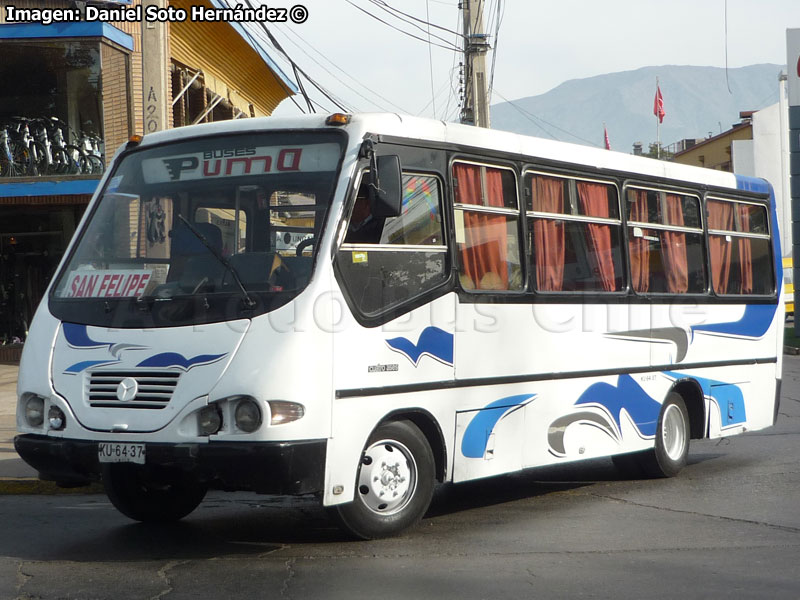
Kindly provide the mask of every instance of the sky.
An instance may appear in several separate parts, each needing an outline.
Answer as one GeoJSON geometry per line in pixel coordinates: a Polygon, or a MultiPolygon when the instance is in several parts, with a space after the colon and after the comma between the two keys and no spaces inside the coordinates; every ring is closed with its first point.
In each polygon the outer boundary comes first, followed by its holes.
{"type": "MultiPolygon", "coordinates": [[[[786,28],[800,28],[800,0],[563,0],[547,2],[539,0],[484,0],[484,23],[493,50],[487,56],[488,69],[493,73],[492,104],[542,94],[566,81],[649,66],[678,65],[737,67],[762,63],[786,64],[786,28]]],[[[459,68],[463,56],[452,49],[462,21],[457,0],[301,0],[309,15],[304,23],[275,23],[267,26],[294,62],[343,105],[351,111],[389,111],[457,121],[459,68]],[[444,47],[429,45],[426,25],[418,29],[393,17],[380,4],[390,6],[447,30],[431,28],[431,41],[444,47]],[[393,25],[424,39],[416,39],[392,29],[393,25]],[[367,12],[387,22],[389,26],[371,17],[367,12]]],[[[284,101],[274,115],[300,115],[300,109],[290,100],[284,101]]],[[[334,104],[316,91],[310,95],[319,102],[318,113],[335,110],[334,104]]],[[[250,0],[256,4],[290,8],[294,0],[250,0]]],[[[290,65],[275,52],[276,60],[291,78],[290,65]]],[[[304,111],[309,111],[302,97],[294,98],[304,111]]]]}

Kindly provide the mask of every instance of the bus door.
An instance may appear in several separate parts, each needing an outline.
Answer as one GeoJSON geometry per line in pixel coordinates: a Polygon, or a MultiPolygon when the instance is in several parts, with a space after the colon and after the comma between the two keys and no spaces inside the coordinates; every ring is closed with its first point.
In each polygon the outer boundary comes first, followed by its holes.
{"type": "Polygon", "coordinates": [[[347,231],[335,259],[336,276],[346,300],[334,339],[334,388],[338,396],[333,420],[353,418],[378,420],[389,411],[390,403],[425,405],[426,393],[399,395],[404,386],[423,385],[434,389],[441,384],[449,385],[453,378],[453,294],[449,293],[450,269],[442,211],[443,183],[439,176],[411,170],[404,165],[402,177],[403,203],[400,216],[385,218],[373,217],[367,193],[368,171],[359,172],[354,197],[349,199],[346,212],[348,219],[347,231]],[[381,396],[385,401],[373,402],[374,396],[381,396]]]}
{"type": "Polygon", "coordinates": [[[520,469],[525,428],[525,410],[520,410],[532,396],[519,393],[518,387],[495,385],[492,381],[534,371],[534,353],[525,351],[535,340],[530,304],[512,301],[523,297],[525,284],[521,258],[520,213],[515,172],[509,168],[464,160],[454,162],[451,168],[453,184],[455,239],[457,249],[460,292],[457,307],[456,348],[456,378],[459,383],[454,456],[454,480],[461,481],[520,469]]]}

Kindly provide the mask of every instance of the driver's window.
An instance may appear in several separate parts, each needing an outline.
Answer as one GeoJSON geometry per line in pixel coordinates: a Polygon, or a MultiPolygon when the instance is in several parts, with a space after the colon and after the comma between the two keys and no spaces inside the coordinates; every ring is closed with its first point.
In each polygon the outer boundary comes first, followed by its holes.
{"type": "Polygon", "coordinates": [[[388,311],[401,311],[403,305],[411,306],[414,300],[444,283],[448,279],[447,252],[442,219],[440,178],[430,175],[405,172],[402,177],[403,197],[401,215],[390,218],[373,218],[369,209],[368,190],[364,174],[352,206],[345,238],[337,256],[338,268],[351,301],[364,316],[375,318],[382,314],[395,314],[388,311]]]}
{"type": "Polygon", "coordinates": [[[345,244],[361,245],[366,244],[427,246],[438,246],[443,244],[443,228],[440,209],[440,195],[439,180],[434,176],[407,173],[402,176],[403,194],[402,210],[400,216],[383,219],[372,217],[368,195],[368,178],[364,172],[353,206],[344,241],[345,244]]]}

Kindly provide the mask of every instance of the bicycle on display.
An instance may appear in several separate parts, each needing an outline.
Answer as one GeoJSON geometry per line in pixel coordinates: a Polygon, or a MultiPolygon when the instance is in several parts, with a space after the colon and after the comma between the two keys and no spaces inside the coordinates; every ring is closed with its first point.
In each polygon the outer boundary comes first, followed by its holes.
{"type": "Polygon", "coordinates": [[[0,177],[17,177],[24,176],[29,173],[31,160],[29,151],[27,147],[19,141],[13,138],[10,134],[7,126],[0,125],[0,177]]]}
{"type": "Polygon", "coordinates": [[[82,133],[79,137],[66,123],[57,117],[42,118],[12,117],[9,122],[0,127],[0,176],[6,177],[91,174],[101,174],[105,168],[100,148],[102,141],[97,135],[82,133]],[[69,131],[78,144],[67,143],[64,136],[64,130],[69,131]]]}

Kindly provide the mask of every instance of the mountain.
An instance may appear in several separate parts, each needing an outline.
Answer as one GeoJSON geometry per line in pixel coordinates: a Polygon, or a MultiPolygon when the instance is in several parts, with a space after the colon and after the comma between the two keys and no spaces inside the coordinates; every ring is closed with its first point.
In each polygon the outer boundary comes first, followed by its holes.
{"type": "Polygon", "coordinates": [[[714,67],[674,66],[646,67],[633,70],[568,81],[544,94],[491,105],[491,128],[565,141],[603,147],[603,125],[605,121],[612,150],[631,153],[633,142],[642,142],[646,153],[649,143],[657,141],[656,118],[653,113],[657,77],[662,93],[666,115],[661,126],[661,144],[666,146],[686,138],[704,138],[726,130],[739,121],[739,111],[758,110],[778,102],[778,75],[784,67],[772,64],[761,64],[727,70],[714,67]]]}

